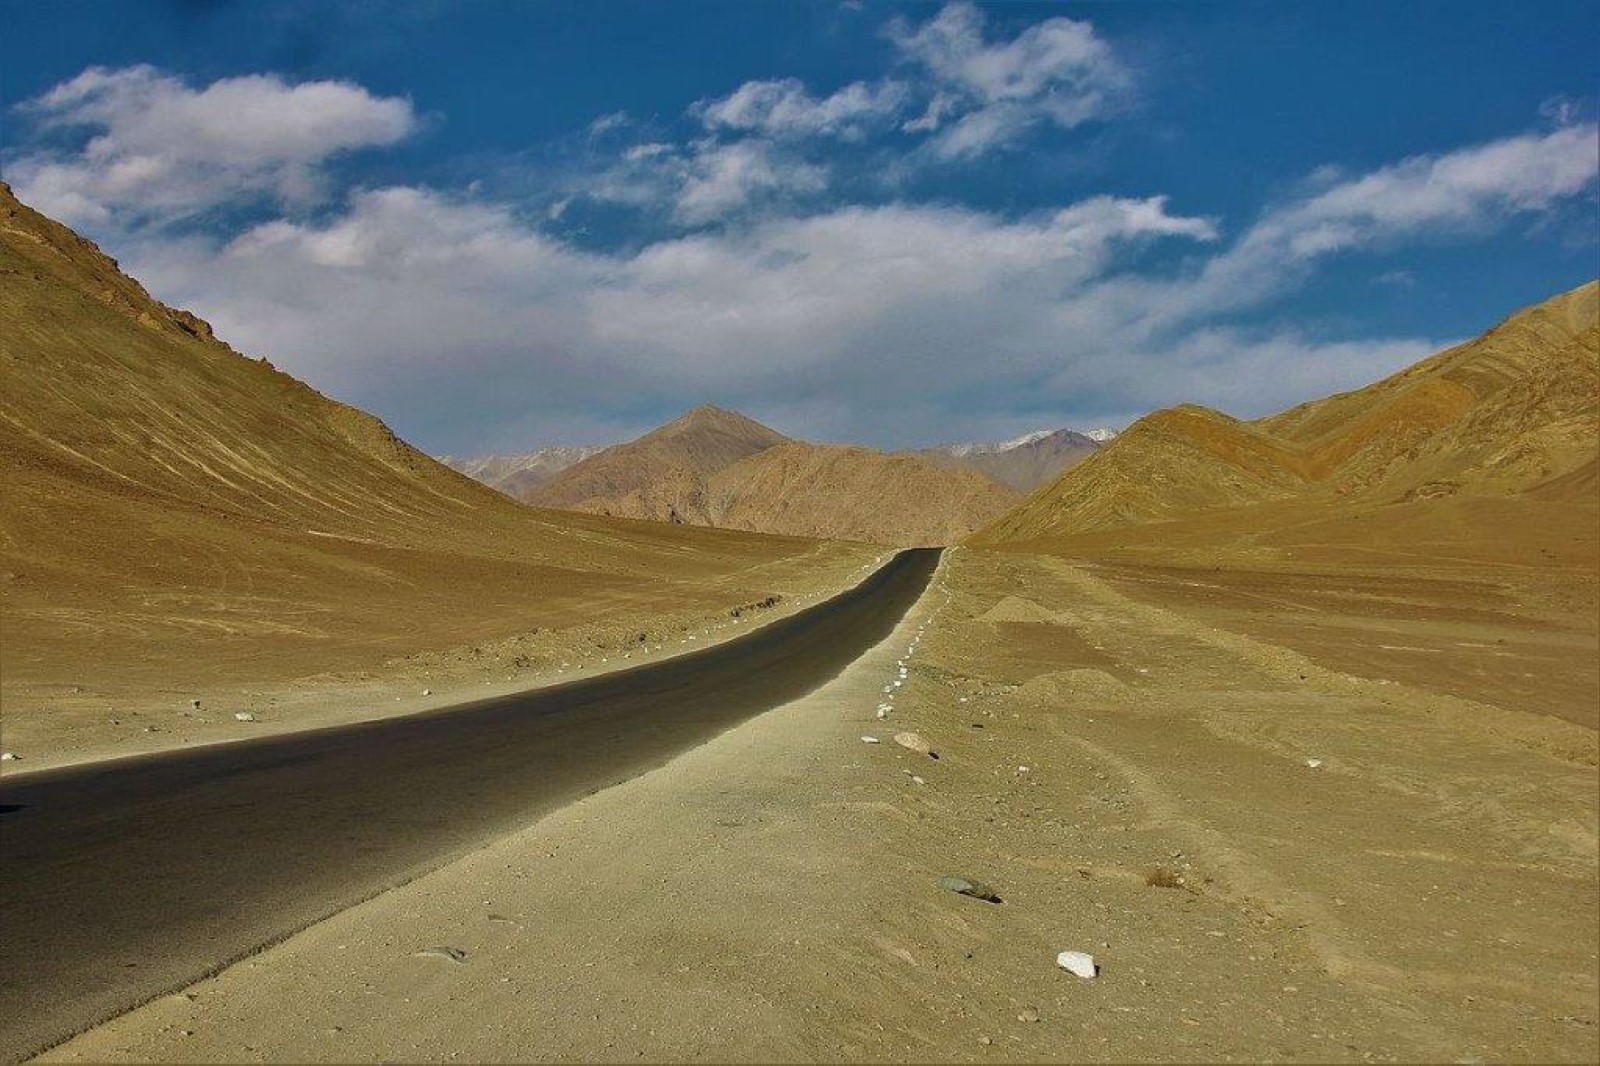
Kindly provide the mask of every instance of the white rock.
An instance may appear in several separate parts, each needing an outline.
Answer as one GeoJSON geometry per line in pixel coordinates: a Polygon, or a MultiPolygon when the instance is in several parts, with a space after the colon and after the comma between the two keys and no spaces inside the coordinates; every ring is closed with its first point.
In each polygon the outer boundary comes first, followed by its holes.
{"type": "Polygon", "coordinates": [[[897,679],[893,681],[893,687],[897,688],[901,687],[903,683],[903,679],[897,679]]]}
{"type": "Polygon", "coordinates": [[[869,735],[864,735],[860,738],[862,742],[869,744],[879,744],[880,742],[879,738],[869,735]]]}
{"type": "Polygon", "coordinates": [[[235,720],[242,722],[253,722],[256,720],[254,715],[249,712],[236,712],[233,716],[235,720]]]}
{"type": "Polygon", "coordinates": [[[1059,952],[1057,959],[1057,965],[1081,978],[1088,979],[1094,979],[1097,975],[1097,968],[1093,956],[1087,953],[1071,950],[1059,952]]]}
{"type": "Polygon", "coordinates": [[[1305,760],[1307,766],[1312,769],[1317,769],[1323,765],[1323,760],[1314,758],[1309,758],[1305,760]]]}
{"type": "Polygon", "coordinates": [[[924,779],[917,775],[911,775],[912,782],[918,785],[925,785],[926,783],[924,779]]]}
{"type": "Polygon", "coordinates": [[[889,710],[881,707],[876,712],[876,716],[878,720],[885,720],[889,715],[889,710]]]}
{"type": "Polygon", "coordinates": [[[432,695],[431,689],[422,689],[421,695],[425,697],[432,695]]]}
{"type": "Polygon", "coordinates": [[[0,761],[16,761],[20,758],[14,752],[7,751],[0,754],[0,761]]]}
{"type": "Polygon", "coordinates": [[[908,731],[895,734],[893,738],[896,743],[903,747],[920,754],[930,754],[931,747],[925,739],[917,733],[908,731]]]}

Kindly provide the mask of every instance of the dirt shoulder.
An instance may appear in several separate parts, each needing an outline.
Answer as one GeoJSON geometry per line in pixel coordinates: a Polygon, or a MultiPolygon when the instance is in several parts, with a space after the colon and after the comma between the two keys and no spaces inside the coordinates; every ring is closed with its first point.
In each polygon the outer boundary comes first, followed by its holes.
{"type": "MultiPolygon", "coordinates": [[[[865,544],[814,542],[800,550],[776,540],[768,557],[684,572],[675,578],[633,582],[626,596],[595,597],[589,609],[574,612],[567,596],[534,588],[521,595],[517,612],[490,610],[491,624],[472,621],[474,599],[465,590],[436,604],[407,603],[407,611],[428,614],[407,634],[404,612],[373,619],[374,625],[397,632],[382,642],[306,640],[303,634],[249,633],[252,654],[198,664],[182,653],[183,642],[171,637],[157,654],[174,669],[165,675],[122,671],[97,661],[53,662],[43,671],[9,660],[0,699],[0,742],[18,758],[5,764],[7,775],[81,762],[406,714],[519,691],[670,656],[717,642],[821,600],[856,583],[893,554],[891,549],[865,544]]],[[[95,624],[116,626],[110,613],[95,624]]]]}
{"type": "Polygon", "coordinates": [[[1476,723],[1477,706],[1443,693],[1331,671],[1293,650],[1128,597],[1094,572],[1050,557],[950,552],[932,588],[893,636],[816,694],[743,725],[657,771],[593,796],[475,854],[322,923],[177,995],[161,999],[55,1049],[62,1060],[943,1060],[1500,1059],[1593,1061],[1599,1051],[1595,770],[1476,723]],[[1004,901],[990,904],[941,889],[945,873],[988,882],[1004,901]],[[1062,949],[1092,951],[1101,976],[1085,982],[1054,965],[1062,949]],[[927,738],[937,760],[892,742],[905,729],[927,738]]]}

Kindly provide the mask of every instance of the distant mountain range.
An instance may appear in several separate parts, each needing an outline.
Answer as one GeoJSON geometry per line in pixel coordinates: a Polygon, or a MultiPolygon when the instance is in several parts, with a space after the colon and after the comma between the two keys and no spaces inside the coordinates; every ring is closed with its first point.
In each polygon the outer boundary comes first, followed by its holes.
{"type": "Polygon", "coordinates": [[[1020,500],[1020,492],[988,476],[981,469],[948,456],[907,452],[889,454],[861,447],[814,444],[791,439],[741,414],[706,404],[633,441],[602,449],[549,449],[523,456],[446,460],[454,467],[532,506],[681,524],[900,544],[952,542],[991,520],[1020,500]]]}
{"type": "MultiPolygon", "coordinates": [[[[470,457],[442,456],[441,462],[515,498],[571,509],[586,500],[639,491],[640,497],[627,508],[647,512],[639,516],[674,522],[671,490],[663,493],[664,486],[648,484],[650,476],[615,469],[615,460],[604,465],[602,475],[591,469],[573,484],[545,493],[536,491],[564,471],[607,450],[602,447],[554,446],[523,454],[470,457]]],[[[909,451],[942,467],[973,470],[1004,486],[1026,494],[1093,453],[1100,444],[1115,438],[1116,431],[1103,428],[1087,431],[1041,429],[1008,441],[957,443],[909,451]]],[[[669,453],[692,447],[704,453],[695,458],[679,453],[670,465],[687,465],[702,477],[769,446],[794,441],[736,413],[706,406],[688,414],[691,424],[671,423],[635,442],[653,453],[663,448],[669,453]],[[696,433],[685,438],[685,430],[697,427],[704,439],[696,445],[696,433]]],[[[864,457],[871,449],[844,447],[843,452],[864,457]]]]}
{"type": "MultiPolygon", "coordinates": [[[[1085,459],[1100,447],[1100,441],[1091,435],[1068,429],[1036,431],[1010,441],[954,444],[919,450],[919,453],[945,465],[958,464],[977,470],[998,482],[1023,493],[1029,492],[1085,459]]],[[[1111,430],[1095,430],[1107,439],[1116,436],[1111,430]]]]}
{"type": "Polygon", "coordinates": [[[565,469],[603,450],[601,446],[553,446],[520,455],[461,458],[446,455],[439,458],[442,463],[487,485],[513,496],[530,490],[565,469]]]}

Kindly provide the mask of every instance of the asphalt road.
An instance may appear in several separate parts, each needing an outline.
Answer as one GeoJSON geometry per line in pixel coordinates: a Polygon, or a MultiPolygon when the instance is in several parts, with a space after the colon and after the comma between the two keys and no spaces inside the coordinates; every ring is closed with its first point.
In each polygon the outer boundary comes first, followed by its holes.
{"type": "Polygon", "coordinates": [[[17,1060],[158,995],[174,991],[292,932],[439,865],[498,835],[528,825],[545,812],[651,769],[745,719],[812,691],[889,634],[930,581],[939,551],[906,550],[855,589],[726,643],[670,660],[544,689],[423,714],[0,779],[0,1059],[17,1060]]]}

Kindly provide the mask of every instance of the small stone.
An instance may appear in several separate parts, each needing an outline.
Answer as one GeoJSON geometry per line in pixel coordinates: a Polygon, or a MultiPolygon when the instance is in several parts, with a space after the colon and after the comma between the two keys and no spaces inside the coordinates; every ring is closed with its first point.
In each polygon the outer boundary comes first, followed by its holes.
{"type": "Polygon", "coordinates": [[[921,754],[931,754],[931,749],[926,740],[916,733],[907,731],[895,734],[893,738],[896,743],[905,748],[921,754]]]}
{"type": "Polygon", "coordinates": [[[912,782],[918,785],[925,785],[926,781],[918,775],[913,774],[911,777],[912,782]]]}
{"type": "Polygon", "coordinates": [[[15,752],[6,751],[0,754],[0,761],[17,761],[21,758],[15,752]]]}
{"type": "Polygon", "coordinates": [[[256,721],[255,716],[249,712],[236,712],[233,716],[235,720],[242,722],[252,722],[256,721]]]}
{"type": "Polygon", "coordinates": [[[1038,1012],[1030,1008],[1020,1012],[1017,1016],[1017,1021],[1025,1023],[1037,1023],[1040,1019],[1038,1012]]]}
{"type": "Polygon", "coordinates": [[[880,742],[879,738],[869,735],[864,735],[860,738],[863,743],[872,744],[879,744],[880,742]]]}
{"type": "Polygon", "coordinates": [[[426,688],[422,690],[421,695],[425,697],[432,695],[431,689],[426,688]]]}
{"type": "Polygon", "coordinates": [[[197,699],[192,699],[190,702],[192,708],[196,710],[201,709],[201,700],[197,699]]]}
{"type": "Polygon", "coordinates": [[[1307,767],[1314,769],[1320,768],[1323,764],[1323,760],[1315,758],[1309,758],[1305,760],[1307,767]]]}
{"type": "Polygon", "coordinates": [[[939,882],[941,888],[951,892],[991,903],[1001,903],[1002,899],[991,887],[979,881],[956,875],[943,875],[939,882]]]}
{"type": "Polygon", "coordinates": [[[412,953],[414,957],[434,957],[443,959],[454,964],[463,964],[467,956],[466,952],[457,948],[445,946],[437,946],[416,951],[412,953]]]}
{"type": "Polygon", "coordinates": [[[1094,979],[1098,973],[1098,968],[1092,955],[1084,952],[1074,951],[1061,951],[1057,958],[1057,965],[1083,979],[1094,979]]]}
{"type": "Polygon", "coordinates": [[[978,1038],[978,1044],[985,1046],[990,1046],[992,1043],[992,1039],[986,1035],[980,1035],[978,1038]]]}

